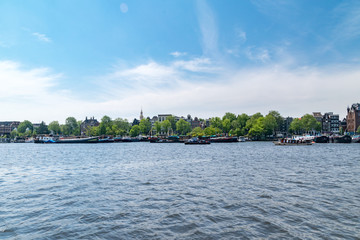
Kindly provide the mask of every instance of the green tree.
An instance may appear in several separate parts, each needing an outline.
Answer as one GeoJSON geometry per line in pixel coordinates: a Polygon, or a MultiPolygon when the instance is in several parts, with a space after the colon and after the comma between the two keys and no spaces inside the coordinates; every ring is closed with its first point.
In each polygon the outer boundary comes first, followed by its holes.
{"type": "Polygon", "coordinates": [[[191,132],[191,124],[183,119],[181,119],[177,122],[176,123],[176,129],[178,133],[182,135],[186,135],[187,133],[191,132]]]}
{"type": "Polygon", "coordinates": [[[54,121],[50,123],[48,127],[48,129],[54,133],[55,134],[60,134],[61,129],[60,126],[59,122],[58,121],[54,121]]]}
{"type": "Polygon", "coordinates": [[[360,134],[360,126],[358,127],[356,132],[359,134],[360,134]]]}
{"type": "Polygon", "coordinates": [[[266,115],[263,121],[264,131],[265,135],[275,135],[275,132],[278,126],[277,123],[276,119],[273,115],[269,113],[270,114],[266,115]]]}
{"type": "Polygon", "coordinates": [[[199,137],[204,136],[204,132],[201,127],[195,127],[190,134],[191,136],[196,137],[194,136],[199,137]]]}
{"type": "Polygon", "coordinates": [[[176,129],[176,121],[175,117],[171,115],[172,116],[169,116],[165,119],[168,120],[171,124],[171,128],[174,132],[176,129]]]}
{"type": "Polygon", "coordinates": [[[297,118],[295,118],[291,123],[289,129],[290,132],[293,133],[298,134],[302,134],[304,129],[303,125],[301,120],[297,118]]]}
{"type": "Polygon", "coordinates": [[[140,129],[139,125],[135,125],[131,128],[130,132],[130,136],[132,137],[135,137],[139,135],[140,133],[140,129]]]}
{"type": "Polygon", "coordinates": [[[50,132],[47,125],[42,121],[39,127],[36,129],[38,135],[39,134],[49,134],[50,132]]]}
{"type": "Polygon", "coordinates": [[[162,130],[162,126],[161,122],[157,121],[154,123],[155,131],[156,129],[156,134],[160,134],[162,130]]]}
{"type": "Polygon", "coordinates": [[[105,127],[105,128],[113,126],[112,125],[112,121],[110,117],[106,115],[102,117],[101,122],[105,127]]]}
{"type": "Polygon", "coordinates": [[[222,129],[223,125],[222,124],[222,120],[218,117],[213,117],[215,118],[211,118],[210,121],[210,126],[216,128],[222,129]]]}
{"type": "Polygon", "coordinates": [[[11,131],[10,136],[13,140],[17,135],[18,137],[18,133],[16,129],[15,129],[11,131]]]}
{"type": "Polygon", "coordinates": [[[77,120],[73,117],[69,117],[65,120],[64,133],[67,135],[71,135],[75,134],[76,129],[78,126],[77,120]]]}
{"type": "Polygon", "coordinates": [[[280,114],[278,111],[273,110],[269,112],[268,115],[272,115],[275,118],[277,125],[275,129],[275,131],[279,131],[281,126],[283,125],[284,119],[280,114]]]}
{"type": "Polygon", "coordinates": [[[169,133],[168,132],[170,129],[171,128],[171,124],[169,120],[165,120],[161,123],[162,129],[165,133],[169,133]]]}
{"type": "Polygon", "coordinates": [[[236,116],[234,113],[227,112],[227,114],[226,112],[222,119],[224,122],[225,119],[229,119],[230,121],[231,122],[235,120],[236,120],[237,117],[236,116]]]}
{"type": "Polygon", "coordinates": [[[302,125],[304,129],[304,131],[308,132],[313,131],[320,131],[321,129],[321,125],[316,119],[313,115],[307,114],[301,118],[302,125]]]}
{"type": "Polygon", "coordinates": [[[216,129],[215,128],[210,126],[211,127],[206,127],[204,130],[204,135],[209,136],[215,135],[216,133],[216,129]]]}
{"type": "Polygon", "coordinates": [[[264,135],[265,134],[264,123],[264,117],[260,117],[255,120],[255,121],[252,125],[252,126],[249,130],[248,135],[256,140],[260,140],[264,135]]]}
{"type": "Polygon", "coordinates": [[[264,117],[263,116],[259,111],[258,113],[256,113],[249,118],[246,123],[245,128],[249,131],[260,117],[264,117]]]}
{"type": "Polygon", "coordinates": [[[142,119],[140,122],[139,126],[140,128],[140,133],[146,135],[148,135],[151,129],[151,122],[147,119],[142,119]]]}
{"type": "Polygon", "coordinates": [[[32,132],[33,130],[33,125],[30,121],[26,120],[22,122],[21,122],[17,128],[17,132],[21,134],[23,134],[28,130],[32,132]]]}
{"type": "Polygon", "coordinates": [[[229,132],[231,128],[231,120],[227,118],[225,118],[222,122],[222,128],[225,133],[229,133],[229,132]]]}
{"type": "Polygon", "coordinates": [[[124,136],[125,135],[129,132],[130,128],[130,124],[127,119],[118,118],[113,121],[113,125],[115,125],[117,126],[116,135],[124,136]]]}

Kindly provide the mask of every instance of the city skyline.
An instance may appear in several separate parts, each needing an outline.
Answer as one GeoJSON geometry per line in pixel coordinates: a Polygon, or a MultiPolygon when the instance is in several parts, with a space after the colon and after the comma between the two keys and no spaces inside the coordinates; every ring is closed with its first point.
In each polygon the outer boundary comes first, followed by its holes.
{"type": "Polygon", "coordinates": [[[39,122],[63,121],[71,115],[80,120],[93,116],[99,119],[105,115],[126,118],[130,121],[134,118],[138,118],[141,107],[145,116],[151,117],[165,112],[184,117],[188,114],[202,118],[222,116],[227,112],[252,114],[259,112],[266,114],[271,110],[276,110],[283,116],[300,117],[306,113],[319,112],[333,112],[340,115],[340,119],[345,118],[347,106],[359,102],[358,94],[360,74],[360,3],[356,1],[229,1],[225,3],[221,1],[75,1],[0,1],[0,121],[13,120],[39,122]]]}

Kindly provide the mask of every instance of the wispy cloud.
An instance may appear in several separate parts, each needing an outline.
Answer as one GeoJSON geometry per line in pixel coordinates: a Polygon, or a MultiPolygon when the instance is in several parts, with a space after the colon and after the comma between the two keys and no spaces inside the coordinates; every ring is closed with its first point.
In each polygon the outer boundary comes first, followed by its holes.
{"type": "Polygon", "coordinates": [[[39,32],[35,32],[31,34],[36,37],[37,37],[38,40],[45,42],[52,42],[52,40],[44,34],[38,33],[39,32]]]}
{"type": "Polygon", "coordinates": [[[246,50],[246,55],[248,58],[249,59],[253,61],[262,62],[264,63],[269,61],[270,59],[269,51],[267,49],[261,48],[252,47],[248,47],[246,50]]]}
{"type": "Polygon", "coordinates": [[[216,20],[215,16],[212,10],[208,5],[205,0],[198,0],[197,3],[198,19],[201,32],[202,36],[202,45],[203,51],[205,55],[216,55],[218,51],[218,32],[216,20]]]}
{"type": "Polygon", "coordinates": [[[185,56],[188,54],[186,52],[182,52],[174,51],[176,52],[172,52],[169,54],[177,58],[178,57],[185,56]]]}
{"type": "Polygon", "coordinates": [[[346,1],[338,6],[334,11],[335,16],[340,20],[338,24],[334,27],[333,37],[338,40],[351,40],[360,36],[360,2],[358,1],[346,1]]]}

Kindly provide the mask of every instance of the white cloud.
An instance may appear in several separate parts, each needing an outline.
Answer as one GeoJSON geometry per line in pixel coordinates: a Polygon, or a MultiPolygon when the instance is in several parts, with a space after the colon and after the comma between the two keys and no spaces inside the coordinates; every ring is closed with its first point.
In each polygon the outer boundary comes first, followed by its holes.
{"type": "Polygon", "coordinates": [[[51,42],[52,40],[44,34],[38,33],[39,32],[35,32],[31,34],[36,37],[37,37],[38,40],[45,42],[51,42]]]}
{"type": "Polygon", "coordinates": [[[248,58],[249,59],[253,61],[263,62],[264,63],[269,61],[270,59],[269,51],[267,49],[252,47],[248,47],[246,50],[246,55],[248,58]]]}
{"type": "Polygon", "coordinates": [[[293,68],[280,63],[274,64],[268,64],[250,68],[232,68],[227,65],[219,65],[209,59],[193,59],[186,62],[175,61],[166,65],[153,61],[130,68],[119,68],[108,74],[97,78],[100,83],[96,87],[97,95],[92,95],[91,99],[79,99],[78,94],[67,89],[60,89],[58,83],[62,78],[62,74],[54,74],[50,69],[44,68],[26,70],[18,63],[7,61],[0,62],[0,108],[3,109],[2,120],[21,120],[28,119],[33,122],[58,120],[62,122],[69,116],[73,116],[80,120],[88,116],[94,116],[99,119],[104,115],[108,115],[113,118],[122,117],[131,120],[138,116],[141,106],[148,117],[162,113],[170,113],[182,116],[191,115],[205,118],[213,116],[222,116],[225,112],[244,113],[252,114],[259,111],[264,114],[273,109],[278,110],[282,115],[295,117],[315,111],[332,111],[344,118],[347,105],[359,101],[358,94],[360,73],[359,66],[353,66],[301,67],[293,68]],[[215,74],[207,71],[204,77],[203,70],[198,64],[205,64],[208,69],[217,68],[215,74]],[[206,81],[197,81],[200,76],[206,81]]]}
{"type": "Polygon", "coordinates": [[[202,45],[203,51],[205,55],[216,55],[218,51],[218,34],[217,25],[216,21],[215,16],[212,10],[208,5],[205,0],[198,0],[197,3],[198,17],[199,25],[201,30],[202,38],[202,45]]]}
{"type": "Polygon", "coordinates": [[[186,52],[182,52],[174,51],[176,52],[172,52],[169,54],[177,58],[178,57],[184,56],[188,54],[186,52]]]}
{"type": "MultiPolygon", "coordinates": [[[[119,115],[129,118],[136,117],[141,105],[146,114],[151,116],[161,113],[171,113],[177,115],[185,115],[189,113],[201,117],[221,116],[227,111],[252,114],[259,111],[265,114],[270,110],[275,109],[285,116],[298,116],[315,111],[332,111],[344,116],[347,105],[357,101],[357,90],[360,86],[358,80],[360,76],[360,69],[356,66],[330,66],[322,68],[305,67],[293,68],[280,63],[251,68],[233,69],[226,66],[221,66],[216,74],[211,74],[206,81],[196,81],[201,70],[194,68],[192,72],[183,67],[187,64],[176,62],[165,65],[153,62],[150,64],[159,69],[166,69],[167,74],[158,74],[164,83],[159,87],[150,84],[144,79],[151,79],[155,76],[152,71],[146,78],[147,71],[140,71],[145,82],[135,82],[132,89],[119,83],[107,89],[109,98],[101,103],[103,109],[116,113],[113,109],[121,109],[119,115]],[[116,87],[125,94],[116,94],[117,98],[111,93],[117,92],[116,87]]],[[[126,75],[128,79],[134,79],[138,74],[138,70],[151,65],[145,65],[141,67],[123,70],[118,75],[126,75]]],[[[215,65],[209,61],[209,67],[215,65]]]]}

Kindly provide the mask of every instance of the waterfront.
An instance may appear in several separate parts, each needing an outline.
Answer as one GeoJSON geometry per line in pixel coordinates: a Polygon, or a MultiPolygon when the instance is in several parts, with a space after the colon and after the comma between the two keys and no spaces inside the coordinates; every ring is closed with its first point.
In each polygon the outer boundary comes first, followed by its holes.
{"type": "Polygon", "coordinates": [[[279,238],[296,239],[356,239],[360,237],[359,217],[360,213],[360,144],[315,144],[311,146],[275,146],[270,142],[252,142],[187,146],[183,144],[153,144],[145,143],[123,143],[76,145],[0,144],[0,171],[0,239],[7,239],[230,239],[279,238]]]}

